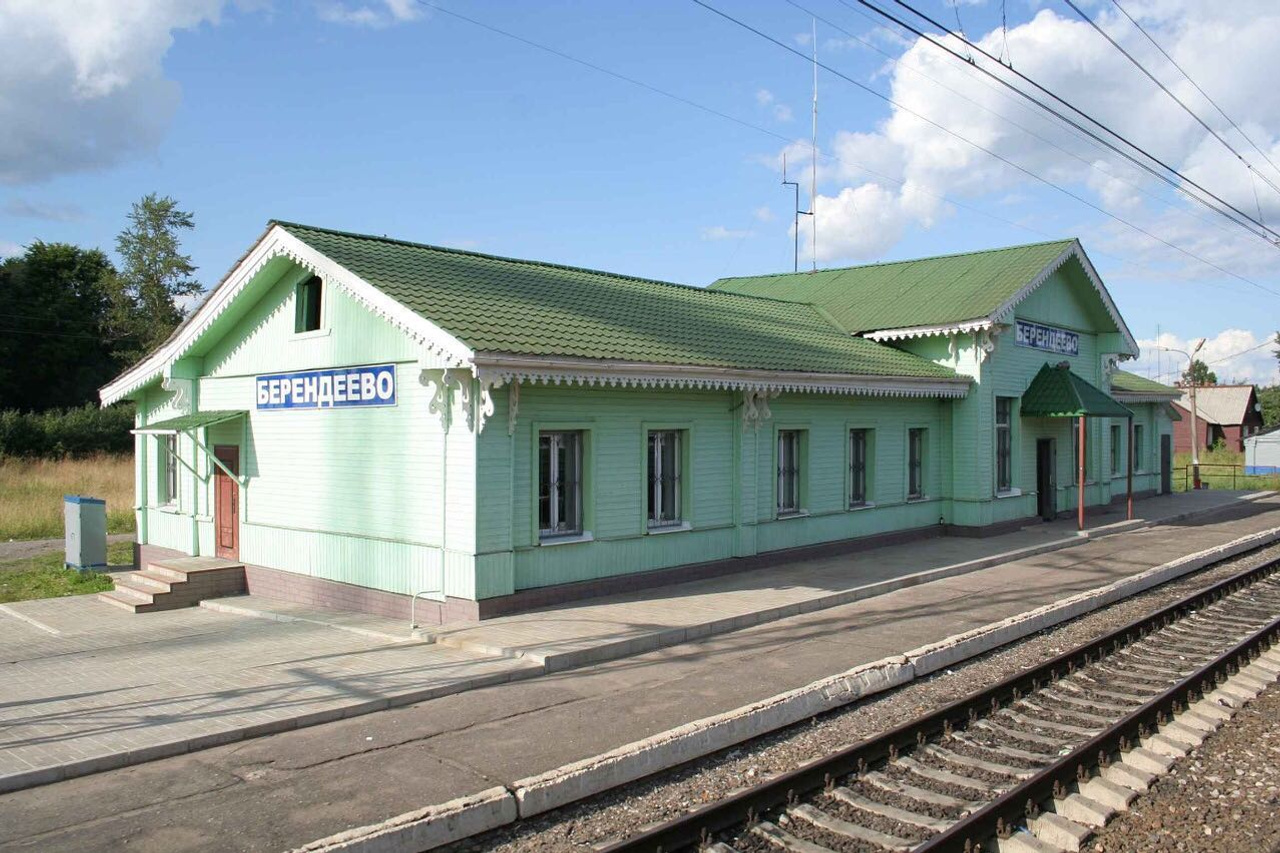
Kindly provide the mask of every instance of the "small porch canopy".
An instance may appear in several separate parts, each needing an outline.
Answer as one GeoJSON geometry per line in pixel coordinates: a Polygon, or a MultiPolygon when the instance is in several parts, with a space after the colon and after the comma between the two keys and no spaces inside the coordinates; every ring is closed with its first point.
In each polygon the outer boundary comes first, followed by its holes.
{"type": "Polygon", "coordinates": [[[1128,422],[1128,446],[1130,450],[1127,483],[1127,518],[1133,519],[1133,461],[1132,456],[1133,412],[1103,391],[1071,371],[1068,364],[1064,362],[1055,366],[1045,363],[1022,396],[1021,415],[1029,417],[1074,418],[1078,420],[1078,440],[1080,449],[1078,461],[1078,529],[1084,529],[1086,436],[1086,417],[1125,418],[1128,422]]]}
{"type": "MultiPolygon", "coordinates": [[[[229,470],[215,454],[196,437],[196,430],[205,427],[242,417],[248,413],[244,410],[212,410],[184,415],[149,424],[130,431],[136,435],[176,435],[180,433],[186,433],[200,451],[204,453],[210,462],[242,487],[245,481],[229,470]]],[[[198,477],[201,475],[190,465],[175,454],[173,459],[198,477]]]]}

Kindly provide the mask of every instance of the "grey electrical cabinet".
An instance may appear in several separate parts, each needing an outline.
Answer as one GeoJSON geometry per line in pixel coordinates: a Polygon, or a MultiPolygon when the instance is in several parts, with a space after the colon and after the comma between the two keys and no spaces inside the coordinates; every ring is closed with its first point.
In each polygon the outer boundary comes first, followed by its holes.
{"type": "Polygon", "coordinates": [[[64,499],[65,533],[65,562],[68,567],[84,570],[104,570],[107,566],[106,508],[104,499],[67,494],[64,499]]]}

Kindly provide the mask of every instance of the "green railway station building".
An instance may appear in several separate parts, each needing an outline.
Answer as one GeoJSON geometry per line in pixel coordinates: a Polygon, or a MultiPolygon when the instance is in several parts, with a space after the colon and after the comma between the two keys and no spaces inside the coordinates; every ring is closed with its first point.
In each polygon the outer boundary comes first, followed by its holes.
{"type": "Polygon", "coordinates": [[[700,288],[274,221],[168,342],[102,389],[103,404],[131,398],[136,404],[136,506],[140,564],[161,556],[204,555],[243,564],[250,593],[407,618],[413,597],[421,623],[476,619],[566,600],[926,536],[979,535],[1118,501],[1169,490],[1174,390],[1118,368],[1138,353],[1136,342],[1078,241],[1067,240],[896,263],[725,280],[700,288]],[[1078,483],[1082,423],[1084,483],[1078,483]]]}

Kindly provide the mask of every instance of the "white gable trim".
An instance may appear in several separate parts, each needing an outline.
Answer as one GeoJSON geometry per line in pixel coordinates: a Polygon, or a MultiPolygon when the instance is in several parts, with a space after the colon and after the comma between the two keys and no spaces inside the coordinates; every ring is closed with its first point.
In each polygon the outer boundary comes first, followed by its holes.
{"type": "Polygon", "coordinates": [[[956,398],[966,396],[971,382],[967,377],[935,378],[884,377],[789,371],[756,370],[570,358],[547,358],[478,353],[475,357],[477,377],[482,384],[496,386],[515,382],[615,387],[664,388],[686,388],[708,390],[741,390],[761,393],[800,392],[902,397],[939,397],[956,398]]]}
{"type": "Polygon", "coordinates": [[[212,324],[235,300],[272,259],[286,257],[336,286],[370,310],[404,332],[423,347],[425,353],[451,364],[463,364],[474,355],[467,346],[435,324],[414,312],[278,226],[274,224],[215,288],[196,311],[181,325],[168,340],[135,366],[126,371],[100,390],[100,398],[104,406],[116,402],[162,376],[171,365],[186,354],[212,324]]]}
{"type": "Polygon", "coordinates": [[[1023,301],[1071,258],[1078,259],[1112,319],[1130,350],[1119,354],[1121,358],[1136,358],[1139,353],[1137,342],[1125,323],[1094,267],[1076,239],[1034,278],[987,316],[944,326],[922,326],[880,330],[863,334],[869,339],[881,341],[968,333],[1011,322],[1014,308],[1023,301]]]}

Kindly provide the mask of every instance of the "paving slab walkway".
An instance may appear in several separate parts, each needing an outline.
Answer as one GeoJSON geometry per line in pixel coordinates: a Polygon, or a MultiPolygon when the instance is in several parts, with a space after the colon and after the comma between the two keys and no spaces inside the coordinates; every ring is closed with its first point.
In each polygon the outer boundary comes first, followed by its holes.
{"type": "MultiPolygon", "coordinates": [[[[1249,534],[1280,526],[1280,499],[1235,503],[1220,512],[1122,534],[838,606],[589,667],[465,691],[408,706],[350,718],[0,796],[0,849],[55,851],[162,851],[285,850],[328,834],[522,778],[607,751],[707,715],[724,712],[872,660],[944,638],[1249,534]]],[[[354,644],[368,639],[305,622],[284,623],[195,610],[179,611],[200,619],[241,619],[242,630],[299,630],[332,634],[354,644]]],[[[195,634],[175,629],[175,640],[201,645],[195,634]]],[[[394,650],[433,650],[425,644],[393,643],[394,650]]],[[[114,724],[146,728],[126,712],[114,724]]],[[[316,644],[333,642],[309,633],[316,644]]]]}

